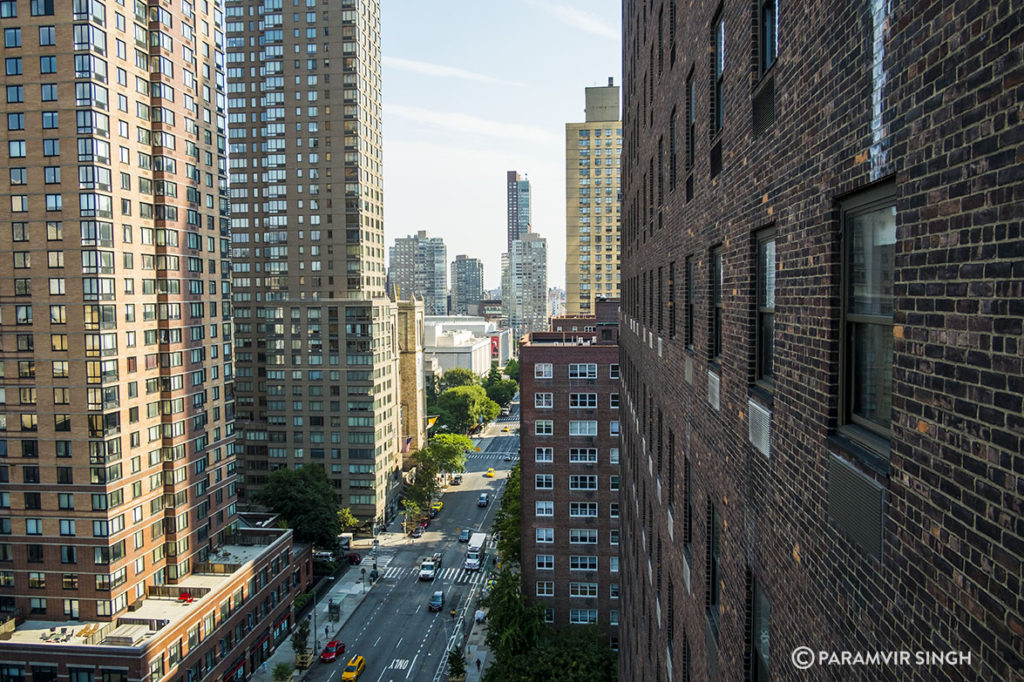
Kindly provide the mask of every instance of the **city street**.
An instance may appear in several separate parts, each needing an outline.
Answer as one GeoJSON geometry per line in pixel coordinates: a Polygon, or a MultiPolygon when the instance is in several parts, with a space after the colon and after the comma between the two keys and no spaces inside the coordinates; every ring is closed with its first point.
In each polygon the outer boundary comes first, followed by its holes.
{"type": "MultiPolygon", "coordinates": [[[[330,682],[339,678],[346,662],[355,654],[364,655],[367,668],[359,679],[378,682],[433,682],[446,658],[448,643],[457,627],[464,628],[459,641],[471,625],[474,609],[492,561],[491,525],[503,491],[508,471],[518,458],[518,404],[509,415],[483,429],[478,439],[481,452],[468,453],[462,485],[448,487],[443,494],[443,508],[420,539],[409,539],[400,530],[400,522],[392,525],[396,531],[381,535],[376,558],[381,577],[364,601],[357,607],[336,638],[346,643],[346,652],[333,663],[315,663],[306,676],[310,682],[330,682]],[[467,545],[456,540],[462,528],[488,533],[488,550],[483,571],[467,571],[462,568],[467,545]],[[442,552],[443,565],[434,581],[419,581],[419,560],[434,552],[442,552]],[[444,591],[446,601],[439,612],[429,612],[428,601],[435,590],[444,591]],[[491,503],[486,507],[476,506],[481,492],[491,493],[491,503]],[[488,478],[483,475],[492,466],[496,477],[488,478]],[[450,614],[453,607],[458,612],[454,621],[450,614]],[[513,461],[503,461],[506,454],[511,455],[513,461]]],[[[362,566],[369,573],[373,566],[371,556],[365,556],[362,566]]]]}

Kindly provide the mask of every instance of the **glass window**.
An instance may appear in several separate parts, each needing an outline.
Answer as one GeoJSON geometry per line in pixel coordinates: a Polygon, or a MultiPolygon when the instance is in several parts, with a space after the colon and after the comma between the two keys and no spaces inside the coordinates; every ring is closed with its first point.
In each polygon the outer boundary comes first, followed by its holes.
{"type": "Polygon", "coordinates": [[[544,409],[553,408],[553,394],[549,392],[544,393],[536,393],[534,396],[534,404],[535,408],[544,409]]]}
{"type": "Polygon", "coordinates": [[[724,121],[724,60],[725,32],[724,19],[719,12],[712,24],[713,30],[712,42],[713,54],[713,63],[712,116],[712,136],[716,135],[721,131],[724,121]]]}
{"type": "Polygon", "coordinates": [[[711,251],[711,335],[710,343],[711,361],[721,363],[722,347],[722,323],[723,265],[722,261],[723,255],[721,247],[717,247],[711,251]]]}
{"type": "Polygon", "coordinates": [[[854,427],[846,430],[852,437],[866,436],[862,441],[874,450],[885,449],[890,427],[892,398],[893,328],[893,295],[896,234],[896,208],[890,192],[885,193],[875,192],[844,207],[844,330],[843,374],[843,424],[854,427]]]}
{"type": "Polygon", "coordinates": [[[778,51],[778,16],[776,0],[761,0],[759,15],[759,41],[760,71],[762,75],[775,63],[778,51]]]}
{"type": "Polygon", "coordinates": [[[756,379],[767,388],[771,388],[773,373],[774,349],[774,314],[776,275],[777,268],[775,232],[770,230],[759,233],[757,240],[757,290],[756,351],[756,379]]]}
{"type": "Polygon", "coordinates": [[[770,679],[769,672],[770,604],[761,584],[756,578],[752,577],[748,582],[751,594],[748,595],[748,602],[751,606],[750,619],[748,623],[748,638],[751,643],[750,680],[754,682],[765,682],[770,679]]]}
{"type": "Polygon", "coordinates": [[[551,363],[537,363],[535,366],[535,378],[552,378],[553,374],[553,367],[551,363]]]}
{"type": "Polygon", "coordinates": [[[553,435],[553,420],[537,420],[535,423],[535,435],[553,435]]]}

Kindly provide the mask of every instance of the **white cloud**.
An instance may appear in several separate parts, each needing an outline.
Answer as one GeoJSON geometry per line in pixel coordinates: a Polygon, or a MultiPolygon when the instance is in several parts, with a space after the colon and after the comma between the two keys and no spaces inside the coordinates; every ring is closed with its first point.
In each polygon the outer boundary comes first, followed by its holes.
{"type": "Polygon", "coordinates": [[[562,138],[556,134],[534,126],[496,121],[461,113],[436,111],[417,107],[412,107],[385,103],[384,108],[385,116],[392,115],[429,127],[458,133],[462,135],[477,135],[542,144],[563,144],[562,138]]]}
{"type": "Polygon", "coordinates": [[[432,76],[452,78],[471,81],[519,87],[525,87],[524,83],[507,81],[460,68],[394,57],[385,56],[381,59],[384,65],[398,70],[432,76]]]}
{"type": "Polygon", "coordinates": [[[595,14],[563,4],[559,4],[545,0],[525,0],[529,5],[543,9],[558,21],[579,30],[599,36],[615,40],[621,40],[621,35],[617,28],[606,23],[595,14]]]}

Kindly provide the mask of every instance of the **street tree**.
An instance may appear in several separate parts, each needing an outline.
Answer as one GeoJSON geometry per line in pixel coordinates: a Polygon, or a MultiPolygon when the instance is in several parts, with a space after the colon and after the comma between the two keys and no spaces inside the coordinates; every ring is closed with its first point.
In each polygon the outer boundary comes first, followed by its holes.
{"type": "Polygon", "coordinates": [[[464,368],[457,367],[445,371],[440,380],[440,383],[442,391],[460,386],[479,385],[478,377],[471,371],[464,368]]]}
{"type": "Polygon", "coordinates": [[[360,526],[362,522],[352,514],[350,506],[338,510],[338,519],[342,532],[348,532],[360,526]]]}
{"type": "Polygon", "coordinates": [[[428,457],[434,461],[438,472],[463,472],[465,465],[465,453],[473,449],[473,443],[471,439],[463,435],[449,433],[439,434],[431,437],[425,450],[428,457]]]}
{"type": "Polygon", "coordinates": [[[323,468],[311,465],[304,465],[297,469],[282,468],[270,473],[266,485],[256,494],[255,501],[270,508],[281,515],[294,531],[294,541],[312,544],[327,549],[334,549],[340,529],[338,502],[333,488],[323,468]]]}
{"type": "Polygon", "coordinates": [[[292,637],[292,647],[296,654],[301,656],[308,651],[308,644],[310,632],[310,622],[308,618],[303,618],[294,626],[292,637]]]}
{"type": "Polygon", "coordinates": [[[272,671],[272,677],[275,682],[287,682],[292,676],[292,666],[287,663],[282,662],[275,665],[272,671]]]}
{"type": "Polygon", "coordinates": [[[506,365],[504,370],[504,374],[518,383],[520,380],[520,367],[518,361],[514,359],[510,359],[506,365]]]}
{"type": "Polygon", "coordinates": [[[404,524],[406,531],[411,530],[422,516],[423,512],[423,507],[416,501],[409,498],[409,493],[413,486],[406,490],[406,496],[401,502],[402,513],[404,518],[404,524]]]}
{"type": "Polygon", "coordinates": [[[515,381],[508,379],[503,379],[488,385],[485,389],[488,397],[497,404],[502,407],[507,406],[515,396],[519,389],[518,385],[515,381]]]}
{"type": "Polygon", "coordinates": [[[465,660],[462,654],[457,649],[453,649],[448,652],[448,674],[450,680],[460,680],[464,678],[466,673],[466,669],[465,660]]]}
{"type": "Polygon", "coordinates": [[[493,534],[498,535],[497,548],[504,563],[514,562],[517,566],[521,559],[521,550],[520,539],[521,533],[520,516],[521,504],[520,500],[521,474],[520,465],[518,461],[510,470],[500,507],[495,516],[493,527],[493,534]]]}
{"type": "Polygon", "coordinates": [[[484,387],[487,388],[503,378],[501,369],[495,364],[491,368],[487,376],[483,382],[484,387]]]}
{"type": "Polygon", "coordinates": [[[438,398],[438,406],[440,410],[447,411],[452,416],[451,431],[464,432],[479,421],[489,421],[495,418],[500,411],[499,405],[489,398],[481,385],[455,387],[446,391],[438,398]]]}
{"type": "MultiPolygon", "coordinates": [[[[489,595],[480,601],[488,610],[488,632],[486,638],[487,645],[496,655],[494,666],[504,667],[502,663],[514,661],[518,653],[535,649],[544,630],[542,604],[526,602],[521,591],[521,577],[518,571],[513,571],[506,564],[497,575],[496,582],[489,595]]],[[[507,674],[515,671],[515,667],[507,667],[486,678],[496,680],[519,679],[517,675],[507,674]]]]}

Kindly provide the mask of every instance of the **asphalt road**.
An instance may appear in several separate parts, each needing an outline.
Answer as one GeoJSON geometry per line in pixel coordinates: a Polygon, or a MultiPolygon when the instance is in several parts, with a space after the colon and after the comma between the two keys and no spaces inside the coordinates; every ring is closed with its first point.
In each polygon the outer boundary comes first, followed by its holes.
{"type": "MultiPolygon", "coordinates": [[[[457,542],[458,531],[464,527],[489,533],[508,471],[518,458],[518,438],[516,434],[518,410],[516,405],[510,416],[486,427],[482,433],[481,452],[468,454],[462,485],[448,487],[443,496],[444,508],[420,539],[410,540],[399,532],[382,535],[377,558],[381,579],[348,620],[339,637],[347,646],[346,653],[333,663],[315,663],[306,678],[311,682],[332,682],[340,679],[344,664],[355,654],[364,655],[367,667],[360,679],[364,682],[433,682],[446,655],[447,645],[456,627],[470,627],[475,603],[487,571],[466,571],[462,568],[467,544],[457,542]],[[434,552],[443,552],[443,565],[435,581],[421,581],[417,578],[421,557],[434,552]],[[440,612],[429,612],[428,601],[435,589],[445,591],[445,604],[440,612]],[[477,506],[479,493],[491,492],[491,502],[485,509],[477,506]],[[492,466],[497,474],[493,479],[482,476],[492,466]],[[453,607],[458,611],[454,622],[449,613],[453,607]],[[505,453],[512,456],[512,462],[504,461],[505,453]]],[[[362,566],[370,567],[367,556],[362,566]]]]}

